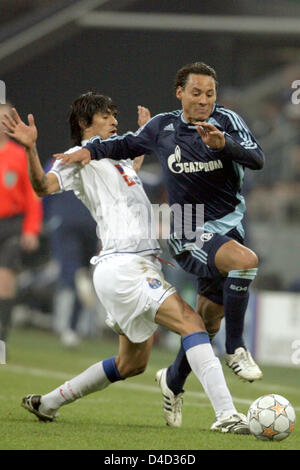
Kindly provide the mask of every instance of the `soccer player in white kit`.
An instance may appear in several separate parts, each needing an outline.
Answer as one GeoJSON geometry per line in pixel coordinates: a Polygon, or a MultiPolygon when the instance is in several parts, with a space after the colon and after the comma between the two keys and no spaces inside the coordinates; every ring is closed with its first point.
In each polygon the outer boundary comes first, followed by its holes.
{"type": "MultiPolygon", "coordinates": [[[[38,195],[43,196],[73,189],[76,196],[87,206],[95,220],[101,237],[102,249],[100,254],[92,258],[91,263],[95,265],[93,279],[96,292],[107,313],[106,323],[119,334],[119,351],[117,356],[100,361],[45,395],[31,394],[23,398],[21,405],[43,421],[52,421],[57,417],[59,408],[86,395],[103,389],[115,382],[144,372],[149,359],[155,330],[160,325],[180,335],[183,347],[192,370],[201,383],[214,409],[216,418],[210,430],[241,434],[249,434],[247,419],[243,414],[237,412],[226,384],[221,365],[212,348],[202,319],[191,307],[182,300],[173,287],[164,278],[157,256],[160,252],[160,247],[155,237],[155,230],[151,204],[145,192],[131,161],[106,159],[92,162],[84,167],[77,163],[66,166],[57,160],[47,175],[42,168],[36,148],[37,132],[33,115],[28,115],[28,125],[24,123],[14,108],[11,116],[5,115],[7,134],[25,147],[28,159],[29,173],[32,185],[38,195]]],[[[116,108],[109,97],[90,92],[80,97],[73,103],[82,145],[95,135],[105,139],[117,134],[116,108]]],[[[161,386],[165,392],[164,417],[169,425],[181,426],[181,396],[174,396],[164,382],[161,386]]],[[[147,108],[139,107],[140,124],[147,116],[147,108]]],[[[78,145],[67,151],[71,152],[80,149],[78,145]]]]}

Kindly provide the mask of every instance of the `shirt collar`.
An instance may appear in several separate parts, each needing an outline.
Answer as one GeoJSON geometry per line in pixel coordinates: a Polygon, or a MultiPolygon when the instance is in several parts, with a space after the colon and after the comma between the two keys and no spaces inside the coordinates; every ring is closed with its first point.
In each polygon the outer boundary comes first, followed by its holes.
{"type": "MultiPolygon", "coordinates": [[[[99,136],[93,136],[89,139],[83,140],[81,141],[81,145],[84,146],[89,142],[89,140],[94,138],[97,137],[101,140],[105,140],[103,139],[99,136]]],[[[113,137],[117,135],[117,133],[116,133],[111,136],[112,137],[113,137]]]]}
{"type": "MultiPolygon", "coordinates": [[[[183,111],[181,111],[180,117],[182,122],[190,128],[193,129],[196,127],[190,124],[184,119],[183,115],[183,111]]],[[[208,122],[210,118],[213,114],[215,110],[217,105],[216,106],[216,102],[215,102],[211,113],[209,117],[206,121],[208,122]]]]}

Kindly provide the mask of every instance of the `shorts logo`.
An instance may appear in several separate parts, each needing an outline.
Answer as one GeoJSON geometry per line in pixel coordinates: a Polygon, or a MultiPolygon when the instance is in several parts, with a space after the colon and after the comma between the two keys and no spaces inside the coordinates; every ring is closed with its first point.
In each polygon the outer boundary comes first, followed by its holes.
{"type": "Polygon", "coordinates": [[[162,284],[160,280],[153,278],[151,278],[147,277],[146,279],[149,285],[152,289],[156,289],[160,287],[162,284]]]}
{"type": "Polygon", "coordinates": [[[200,237],[201,241],[205,242],[211,240],[211,238],[212,238],[214,234],[212,233],[203,233],[200,237]]]}
{"type": "Polygon", "coordinates": [[[247,286],[243,287],[241,286],[237,286],[233,284],[231,284],[230,287],[230,289],[240,292],[242,291],[246,292],[248,289],[248,287],[247,286]]]}

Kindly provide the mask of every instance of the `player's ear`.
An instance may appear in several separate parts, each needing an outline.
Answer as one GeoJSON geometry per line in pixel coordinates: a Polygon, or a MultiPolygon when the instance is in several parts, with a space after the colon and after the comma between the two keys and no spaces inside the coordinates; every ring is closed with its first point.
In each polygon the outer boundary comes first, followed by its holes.
{"type": "Polygon", "coordinates": [[[82,129],[80,130],[85,130],[87,127],[87,122],[83,119],[82,119],[78,121],[79,127],[82,129]]]}
{"type": "Polygon", "coordinates": [[[182,86],[178,86],[176,90],[176,98],[181,101],[182,97],[182,94],[183,90],[182,86]]]}

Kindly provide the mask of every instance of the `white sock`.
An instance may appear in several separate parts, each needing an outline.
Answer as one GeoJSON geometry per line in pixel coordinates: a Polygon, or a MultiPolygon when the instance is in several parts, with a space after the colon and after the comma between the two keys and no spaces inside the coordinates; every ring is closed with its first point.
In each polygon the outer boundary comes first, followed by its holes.
{"type": "Polygon", "coordinates": [[[48,394],[42,396],[41,400],[40,411],[47,413],[52,413],[58,409],[59,407],[72,402],[86,395],[105,388],[112,383],[107,377],[103,368],[103,360],[93,365],[80,374],[60,386],[48,394]]]}
{"type": "Polygon", "coordinates": [[[189,363],[193,371],[201,383],[205,391],[213,406],[217,419],[223,418],[231,415],[237,413],[237,411],[233,403],[231,395],[226,383],[221,364],[219,360],[215,355],[209,341],[189,347],[185,348],[186,356],[189,363]]]}

